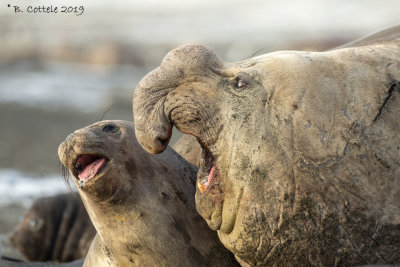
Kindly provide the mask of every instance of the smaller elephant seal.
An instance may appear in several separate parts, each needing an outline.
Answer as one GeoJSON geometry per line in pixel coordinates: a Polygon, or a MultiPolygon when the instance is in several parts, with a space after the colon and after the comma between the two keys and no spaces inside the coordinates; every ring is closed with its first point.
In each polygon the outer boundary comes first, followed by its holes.
{"type": "Polygon", "coordinates": [[[15,229],[11,235],[10,240],[13,245],[30,261],[48,261],[67,262],[84,258],[96,233],[88,215],[77,193],[68,193],[49,197],[40,198],[35,201],[31,208],[27,210],[21,223],[15,229]]]}
{"type": "Polygon", "coordinates": [[[67,137],[59,147],[58,153],[62,163],[69,169],[81,197],[98,234],[96,235],[83,266],[239,266],[234,257],[219,241],[217,234],[209,229],[206,223],[196,211],[194,195],[197,169],[169,147],[163,155],[151,155],[143,150],[136,140],[133,124],[125,121],[102,121],[76,131],[67,137]]]}

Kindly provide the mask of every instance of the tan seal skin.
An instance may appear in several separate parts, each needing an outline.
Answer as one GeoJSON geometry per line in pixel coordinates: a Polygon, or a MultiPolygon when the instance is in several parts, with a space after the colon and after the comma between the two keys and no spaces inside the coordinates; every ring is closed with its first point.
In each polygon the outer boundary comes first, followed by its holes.
{"type": "Polygon", "coordinates": [[[102,121],[76,131],[67,137],[59,147],[59,157],[63,164],[69,168],[87,211],[98,233],[89,250],[84,266],[214,266],[234,266],[238,264],[233,256],[219,241],[216,233],[208,228],[207,223],[196,213],[194,196],[195,192],[196,167],[190,164],[170,148],[163,155],[151,155],[142,149],[135,137],[133,124],[125,121],[102,121]],[[105,167],[86,183],[81,183],[77,169],[78,156],[90,154],[107,159],[105,167]]]}
{"type": "Polygon", "coordinates": [[[212,229],[216,230],[223,244],[246,266],[345,266],[371,263],[392,264],[400,262],[400,25],[345,46],[326,52],[283,51],[267,54],[236,63],[228,63],[218,58],[210,48],[198,44],[183,45],[168,53],[159,67],[145,76],[136,88],[133,103],[136,134],[141,145],[150,153],[160,153],[167,147],[173,124],[182,132],[196,136],[202,145],[203,154],[198,175],[198,188],[196,194],[196,207],[212,229]]]}

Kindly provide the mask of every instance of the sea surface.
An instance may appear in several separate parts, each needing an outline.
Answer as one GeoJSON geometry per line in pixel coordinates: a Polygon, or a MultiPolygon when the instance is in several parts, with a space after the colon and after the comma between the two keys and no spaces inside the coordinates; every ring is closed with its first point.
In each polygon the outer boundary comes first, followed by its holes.
{"type": "Polygon", "coordinates": [[[12,169],[0,169],[0,208],[7,205],[13,204],[17,204],[22,206],[28,208],[36,198],[50,196],[75,190],[74,184],[71,182],[71,187],[68,187],[61,175],[51,175],[43,177],[37,177],[12,169]]]}
{"type": "Polygon", "coordinates": [[[40,107],[48,110],[73,109],[78,109],[82,112],[92,112],[99,111],[105,106],[111,104],[110,101],[114,96],[121,96],[125,94],[128,97],[132,97],[134,88],[141,76],[145,74],[144,69],[133,65],[101,66],[75,63],[55,62],[38,62],[23,60],[10,64],[0,65],[0,105],[6,103],[12,103],[30,107],[40,107]]]}

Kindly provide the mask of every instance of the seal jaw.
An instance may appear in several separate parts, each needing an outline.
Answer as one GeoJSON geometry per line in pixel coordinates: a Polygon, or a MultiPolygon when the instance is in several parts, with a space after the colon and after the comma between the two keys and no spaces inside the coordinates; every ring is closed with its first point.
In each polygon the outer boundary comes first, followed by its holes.
{"type": "Polygon", "coordinates": [[[72,167],[74,176],[80,180],[80,181],[87,182],[92,179],[96,177],[103,172],[104,168],[106,167],[109,160],[105,157],[101,155],[85,154],[80,154],[82,155],[78,155],[72,167]]]}
{"type": "Polygon", "coordinates": [[[215,178],[220,175],[219,174],[218,168],[216,166],[216,159],[209,149],[204,145],[203,144],[201,145],[202,149],[202,153],[200,161],[200,168],[198,172],[197,179],[197,186],[201,193],[205,193],[210,186],[212,182],[215,182],[215,178]]]}
{"type": "Polygon", "coordinates": [[[221,185],[221,179],[220,170],[217,163],[217,157],[208,147],[204,142],[199,141],[202,149],[199,170],[197,176],[196,207],[199,213],[207,222],[210,228],[214,230],[219,230],[222,223],[222,207],[224,200],[224,194],[221,185]]]}

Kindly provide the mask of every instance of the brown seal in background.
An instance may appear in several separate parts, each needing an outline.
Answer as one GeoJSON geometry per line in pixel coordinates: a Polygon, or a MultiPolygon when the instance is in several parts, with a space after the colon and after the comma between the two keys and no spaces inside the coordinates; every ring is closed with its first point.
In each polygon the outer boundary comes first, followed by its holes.
{"type": "Polygon", "coordinates": [[[49,197],[39,198],[33,204],[25,213],[23,220],[15,229],[12,234],[10,239],[14,246],[30,261],[48,261],[67,262],[83,258],[85,257],[96,232],[78,194],[76,193],[68,193],[49,197]]]}
{"type": "Polygon", "coordinates": [[[206,223],[196,211],[194,196],[197,169],[169,147],[163,155],[151,155],[143,150],[136,140],[133,124],[125,121],[102,121],[76,131],[68,137],[59,147],[59,156],[62,163],[69,168],[84,204],[98,233],[93,242],[83,266],[233,266],[238,265],[233,256],[219,241],[216,232],[209,229],[206,223]]]}

